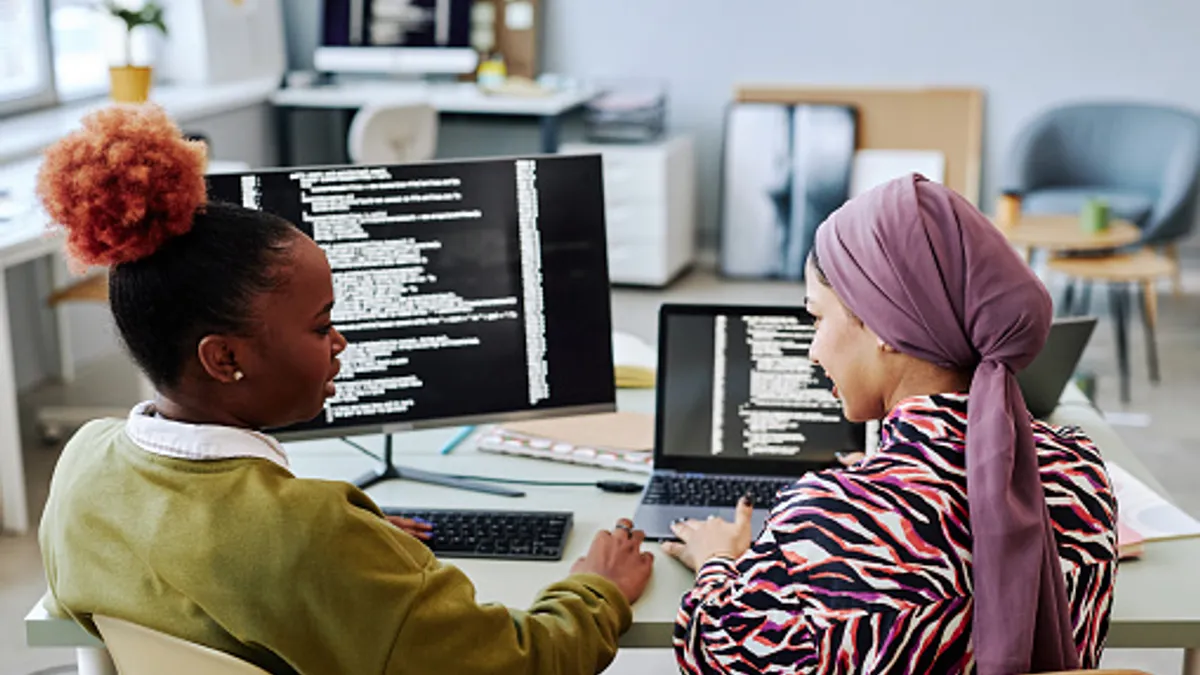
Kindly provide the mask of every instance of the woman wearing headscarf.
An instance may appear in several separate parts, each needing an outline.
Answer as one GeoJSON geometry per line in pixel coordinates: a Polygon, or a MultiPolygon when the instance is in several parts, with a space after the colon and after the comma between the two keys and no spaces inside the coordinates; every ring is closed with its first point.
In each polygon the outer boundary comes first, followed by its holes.
{"type": "Polygon", "coordinates": [[[882,419],[882,439],[877,451],[847,469],[809,474],[780,493],[761,535],[751,544],[748,505],[742,505],[733,524],[719,519],[680,522],[666,550],[697,571],[695,587],[683,598],[674,638],[678,662],[685,673],[972,673],[1002,675],[1095,666],[1107,632],[1116,564],[1115,499],[1098,449],[1076,428],[1057,428],[1030,418],[1014,376],[1038,354],[1049,331],[1053,307],[1044,286],[981,213],[958,194],[917,174],[882,185],[844,205],[821,226],[808,266],[807,303],[818,324],[810,358],[830,375],[849,420],[882,419]]]}

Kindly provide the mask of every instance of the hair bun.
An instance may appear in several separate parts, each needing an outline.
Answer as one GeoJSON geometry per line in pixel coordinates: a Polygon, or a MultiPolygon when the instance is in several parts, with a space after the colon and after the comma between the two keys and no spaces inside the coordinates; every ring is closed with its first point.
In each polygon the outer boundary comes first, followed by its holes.
{"type": "Polygon", "coordinates": [[[83,128],[61,139],[46,150],[38,178],[37,193],[51,219],[67,229],[67,252],[81,264],[112,266],[145,258],[159,249],[165,241],[190,231],[195,213],[206,201],[205,171],[206,159],[203,143],[184,140],[179,129],[157,105],[112,106],[90,114],[83,121],[83,128]]]}

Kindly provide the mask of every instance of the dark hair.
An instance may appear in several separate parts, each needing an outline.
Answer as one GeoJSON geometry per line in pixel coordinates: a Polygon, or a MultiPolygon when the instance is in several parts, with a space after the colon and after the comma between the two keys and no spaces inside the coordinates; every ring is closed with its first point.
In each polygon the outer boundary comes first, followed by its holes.
{"type": "Polygon", "coordinates": [[[816,278],[819,283],[827,287],[832,287],[821,266],[817,251],[814,246],[810,251],[809,259],[816,275],[816,278]]]}
{"type": "Polygon", "coordinates": [[[190,231],[167,241],[150,256],[113,266],[109,279],[111,309],[125,346],[154,385],[161,389],[177,386],[187,359],[204,336],[215,333],[245,334],[251,329],[253,318],[250,308],[252,297],[277,287],[279,280],[275,270],[285,254],[289,240],[302,233],[290,222],[269,214],[229,204],[210,203],[195,213],[190,231]]]}

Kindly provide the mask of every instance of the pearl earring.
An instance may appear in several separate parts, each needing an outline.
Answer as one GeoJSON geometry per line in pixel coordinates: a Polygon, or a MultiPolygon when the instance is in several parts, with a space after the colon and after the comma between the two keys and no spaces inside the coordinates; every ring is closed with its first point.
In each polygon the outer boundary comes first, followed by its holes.
{"type": "Polygon", "coordinates": [[[241,370],[236,370],[233,375],[234,380],[236,381],[240,381],[244,378],[244,374],[241,370]]]}

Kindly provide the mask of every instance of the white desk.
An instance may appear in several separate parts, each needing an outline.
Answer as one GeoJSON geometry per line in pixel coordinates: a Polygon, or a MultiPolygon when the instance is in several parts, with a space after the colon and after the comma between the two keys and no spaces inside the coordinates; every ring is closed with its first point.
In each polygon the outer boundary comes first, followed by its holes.
{"type": "MultiPolygon", "coordinates": [[[[149,94],[152,101],[159,104],[177,121],[185,122],[263,103],[278,86],[278,77],[269,77],[212,85],[155,85],[149,94]]],[[[79,128],[82,118],[94,111],[110,105],[106,99],[52,107],[46,110],[18,115],[0,120],[0,165],[25,160],[37,154],[66,134],[79,128]]]]}
{"type": "MultiPolygon", "coordinates": [[[[36,173],[40,158],[0,167],[0,189],[7,189],[23,206],[24,212],[10,220],[0,222],[0,523],[7,532],[24,533],[29,527],[26,499],[25,475],[23,466],[12,341],[9,319],[8,294],[5,272],[10,268],[41,257],[53,254],[61,248],[60,237],[47,231],[45,218],[33,208],[36,173]]],[[[66,344],[60,323],[59,347],[66,344]]]]}
{"type": "MultiPolygon", "coordinates": [[[[524,487],[529,496],[518,499],[480,494],[394,480],[371,489],[370,494],[379,504],[400,506],[574,510],[575,525],[562,561],[551,563],[474,560],[453,561],[475,582],[480,600],[499,602],[525,608],[543,586],[565,575],[573,561],[585,552],[595,529],[611,527],[617,517],[632,516],[639,495],[608,494],[593,488],[524,487]]],[[[1200,557],[1200,539],[1149,544],[1145,559],[1121,565],[1108,645],[1113,648],[1172,648],[1185,650],[1184,675],[1200,675],[1200,577],[1193,572],[1200,557]]],[[[527,459],[477,453],[468,441],[447,457],[437,453],[454,430],[410,433],[398,438],[398,464],[457,473],[548,480],[638,479],[636,474],[599,470],[527,459]]],[[[620,642],[626,648],[669,648],[679,600],[693,582],[690,572],[652,547],[656,554],[653,576],[643,598],[635,605],[633,626],[620,642]]],[[[79,647],[81,674],[108,673],[101,643],[71,621],[51,618],[39,603],[25,618],[27,644],[34,646],[79,647]]],[[[1155,489],[1161,488],[1103,420],[1072,387],[1054,417],[1056,422],[1081,426],[1096,440],[1108,459],[1115,461],[1155,489]]],[[[335,441],[319,441],[288,445],[296,474],[349,480],[373,465],[373,461],[335,441]]],[[[653,395],[647,391],[620,391],[621,409],[652,411],[653,395]]]]}
{"type": "Polygon", "coordinates": [[[544,96],[519,96],[487,94],[471,83],[414,83],[365,81],[280,89],[271,96],[271,102],[281,113],[278,118],[280,141],[281,165],[290,165],[288,142],[290,126],[288,109],[357,109],[368,105],[428,103],[441,113],[456,114],[530,117],[539,118],[542,152],[551,154],[558,151],[561,117],[585,104],[595,96],[595,92],[588,90],[558,92],[544,96]]]}
{"type": "MultiPolygon", "coordinates": [[[[13,354],[5,270],[44,256],[58,256],[62,248],[62,236],[58,231],[48,229],[49,222],[44,212],[36,206],[34,191],[37,170],[41,162],[40,156],[0,166],[0,189],[9,191],[25,208],[21,214],[10,220],[0,222],[0,529],[14,533],[25,533],[29,527],[13,354]]],[[[69,348],[68,326],[62,311],[58,309],[56,323],[59,351],[60,369],[65,379],[71,379],[73,364],[69,348]]],[[[212,161],[208,169],[214,173],[243,170],[245,163],[212,161]]],[[[69,280],[56,260],[52,287],[63,286],[69,280]]]]}

